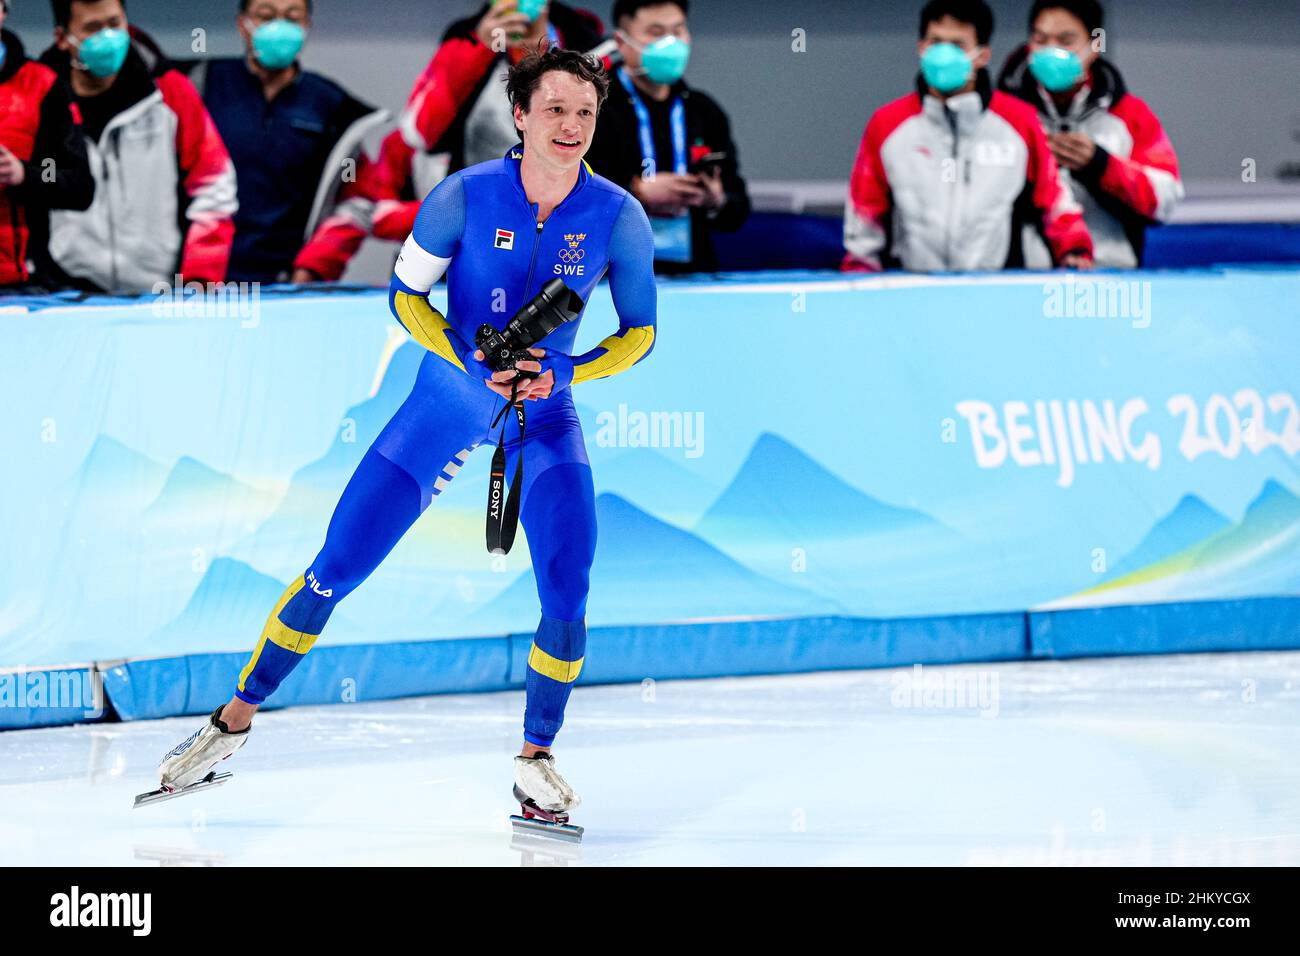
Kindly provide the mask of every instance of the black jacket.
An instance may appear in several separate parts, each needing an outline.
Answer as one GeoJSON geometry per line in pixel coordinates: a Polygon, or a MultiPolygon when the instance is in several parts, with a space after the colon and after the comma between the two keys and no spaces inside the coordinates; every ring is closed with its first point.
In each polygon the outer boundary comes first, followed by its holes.
{"type": "MultiPolygon", "coordinates": [[[[654,134],[657,170],[671,172],[674,166],[669,117],[673,100],[680,96],[685,110],[689,171],[699,171],[699,158],[711,154],[720,167],[727,203],[713,216],[701,209],[691,210],[692,260],[688,263],[655,262],[655,272],[662,274],[717,271],[718,262],[711,235],[713,231],[734,231],[742,226],[752,210],[745,183],[739,172],[738,156],[725,112],[711,97],[679,80],[670,87],[670,97],[662,103],[642,95],[654,134]]],[[[642,172],[642,157],[637,120],[632,98],[617,76],[611,73],[609,95],[600,110],[595,135],[586,158],[595,172],[627,189],[642,172]]]]}
{"type": "MultiPolygon", "coordinates": [[[[24,258],[40,257],[47,232],[48,209],[86,210],[94,198],[94,180],[90,170],[84,138],[73,113],[71,91],[61,79],[54,79],[38,105],[34,102],[16,104],[19,109],[36,111],[36,129],[31,159],[24,161],[24,180],[19,186],[3,187],[10,214],[3,217],[0,229],[11,234],[0,240],[3,250],[26,248],[24,258]]],[[[0,88],[11,82],[30,63],[18,36],[5,29],[0,35],[5,51],[4,65],[0,70],[0,88]]]]}

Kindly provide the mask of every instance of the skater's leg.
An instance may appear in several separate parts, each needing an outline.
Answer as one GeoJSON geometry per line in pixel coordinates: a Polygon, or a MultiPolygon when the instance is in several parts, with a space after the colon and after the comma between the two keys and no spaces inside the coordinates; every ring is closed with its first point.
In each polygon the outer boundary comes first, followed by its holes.
{"type": "MultiPolygon", "coordinates": [[[[585,613],[590,571],[594,557],[596,541],[594,491],[591,468],[585,461],[569,461],[549,466],[531,481],[521,511],[543,613],[528,657],[523,757],[549,750],[563,722],[566,704],[583,664],[586,641],[585,613]]],[[[533,449],[531,442],[524,462],[529,466],[533,449]]]]}
{"type": "Polygon", "coordinates": [[[247,726],[254,712],[311,649],[337,603],[363,582],[379,565],[421,513],[421,491],[416,479],[371,447],[347,485],[331,519],[325,545],[307,570],[287,588],[271,612],[252,657],[240,675],[233,700],[222,710],[222,718],[232,732],[247,726]]]}

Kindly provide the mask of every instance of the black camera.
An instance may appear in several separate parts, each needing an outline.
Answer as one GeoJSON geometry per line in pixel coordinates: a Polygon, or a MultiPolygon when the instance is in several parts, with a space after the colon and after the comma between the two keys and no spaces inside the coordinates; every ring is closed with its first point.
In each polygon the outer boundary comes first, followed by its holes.
{"type": "Polygon", "coordinates": [[[537,361],[528,351],[529,347],[540,341],[563,324],[576,318],[585,306],[583,300],[558,277],[546,283],[534,299],[523,306],[501,331],[489,324],[481,325],[476,334],[476,346],[485,354],[484,363],[495,371],[514,370],[520,378],[535,378],[541,373],[517,369],[518,362],[537,361]]]}

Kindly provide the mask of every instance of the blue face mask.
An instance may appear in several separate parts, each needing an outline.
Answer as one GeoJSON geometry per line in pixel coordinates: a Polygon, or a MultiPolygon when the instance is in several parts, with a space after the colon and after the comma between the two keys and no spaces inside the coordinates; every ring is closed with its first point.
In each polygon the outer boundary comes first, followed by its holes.
{"type": "Polygon", "coordinates": [[[259,64],[270,70],[285,69],[294,63],[305,42],[306,31],[300,24],[284,19],[277,19],[260,25],[252,34],[252,43],[254,55],[259,64]]]}
{"type": "Polygon", "coordinates": [[[969,56],[957,45],[950,43],[936,43],[927,48],[921,58],[921,70],[926,83],[933,89],[941,93],[949,93],[961,88],[969,81],[972,73],[972,65],[969,56]]]}
{"type": "Polygon", "coordinates": [[[642,48],[642,67],[648,79],[656,83],[674,83],[683,76],[690,54],[690,44],[673,36],[665,36],[642,48]]]}
{"type": "Polygon", "coordinates": [[[106,28],[93,34],[78,44],[74,43],[76,48],[77,58],[87,71],[96,77],[103,78],[113,75],[120,70],[128,52],[130,43],[129,33],[124,29],[106,28]]]}
{"type": "Polygon", "coordinates": [[[1029,62],[1030,71],[1043,87],[1052,92],[1064,92],[1075,86],[1083,76],[1083,68],[1080,60],[1074,52],[1056,47],[1046,47],[1035,51],[1031,56],[1029,62]]]}
{"type": "Polygon", "coordinates": [[[518,0],[517,6],[518,12],[531,21],[536,20],[546,8],[547,0],[518,0]]]}

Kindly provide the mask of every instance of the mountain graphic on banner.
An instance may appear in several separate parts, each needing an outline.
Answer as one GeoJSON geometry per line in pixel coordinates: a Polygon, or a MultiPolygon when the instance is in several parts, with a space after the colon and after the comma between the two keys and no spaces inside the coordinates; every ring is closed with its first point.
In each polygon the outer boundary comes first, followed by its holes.
{"type": "Polygon", "coordinates": [[[378,391],[371,397],[348,409],[330,447],[322,457],[294,472],[292,483],[327,488],[339,494],[366,451],[411,392],[420,364],[428,351],[413,342],[407,342],[395,352],[386,368],[378,391]]]}
{"type": "Polygon", "coordinates": [[[609,492],[637,502],[642,509],[660,519],[670,523],[688,526],[694,524],[721,492],[718,487],[653,448],[637,448],[626,450],[593,468],[595,485],[598,492],[609,492]]]}
{"type": "Polygon", "coordinates": [[[279,500],[278,493],[255,488],[189,457],[182,457],[172,468],[159,494],[142,514],[142,528],[152,539],[161,534],[183,536],[191,542],[201,540],[210,553],[222,551],[242,535],[255,529],[273,511],[279,500]]]}
{"type": "Polygon", "coordinates": [[[956,608],[978,599],[974,577],[969,574],[972,546],[955,531],[922,512],[885,503],[856,488],[777,435],[762,433],[733,479],[695,527],[695,532],[753,571],[778,581],[797,568],[802,587],[843,605],[850,613],[872,616],[905,614],[918,606],[935,605],[935,580],[944,580],[943,596],[956,608]]]}
{"type": "Polygon", "coordinates": [[[1231,597],[1248,594],[1300,594],[1300,498],[1275,480],[1268,480],[1237,523],[1175,553],[1128,574],[1047,606],[1063,607],[1231,597]]]}
{"type": "Polygon", "coordinates": [[[1195,495],[1189,494],[1183,496],[1171,512],[1155,524],[1138,545],[1111,568],[1107,576],[1107,580],[1116,580],[1169,557],[1195,545],[1230,527],[1234,523],[1195,495]]]}
{"type": "Polygon", "coordinates": [[[328,520],[348,481],[366,451],[408,395],[425,350],[414,343],[406,343],[394,354],[375,395],[348,409],[344,417],[346,428],[341,424],[325,454],[295,471],[287,489],[274,511],[255,529],[230,547],[228,554],[252,565],[286,577],[306,566],[321,543],[328,520]]]}
{"type": "MultiPolygon", "coordinates": [[[[599,531],[587,615],[588,626],[641,623],[706,618],[837,613],[842,608],[818,595],[776,582],[751,571],[694,534],[657,519],[620,496],[608,493],[597,496],[596,507],[599,531]]],[[[541,611],[531,571],[518,577],[502,594],[466,619],[480,633],[532,631],[541,611]]]]}
{"type": "Polygon", "coordinates": [[[95,440],[73,478],[73,483],[79,494],[85,494],[103,502],[116,501],[115,508],[134,507],[156,495],[168,476],[168,469],[162,464],[106,435],[101,434],[95,440]]]}
{"type": "MultiPolygon", "coordinates": [[[[286,585],[236,560],[220,557],[209,566],[181,614],[144,641],[140,650],[141,656],[163,656],[193,652],[196,647],[209,651],[252,651],[272,610],[284,592],[286,585]]],[[[365,632],[351,623],[344,614],[336,613],[331,616],[327,633],[331,642],[346,643],[364,642],[367,638],[365,632]]]]}
{"type": "Polygon", "coordinates": [[[920,511],[888,505],[853,487],[784,439],[771,433],[761,434],[733,479],[699,522],[695,530],[712,541],[774,534],[796,541],[861,536],[870,534],[937,529],[943,526],[920,511]]]}

